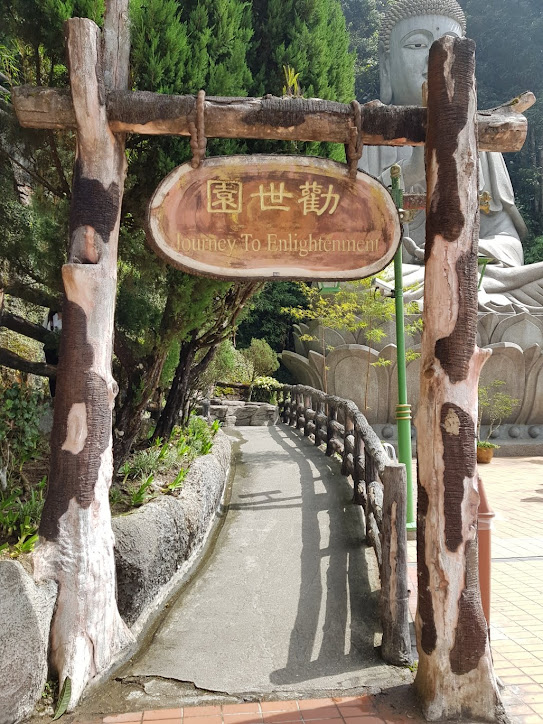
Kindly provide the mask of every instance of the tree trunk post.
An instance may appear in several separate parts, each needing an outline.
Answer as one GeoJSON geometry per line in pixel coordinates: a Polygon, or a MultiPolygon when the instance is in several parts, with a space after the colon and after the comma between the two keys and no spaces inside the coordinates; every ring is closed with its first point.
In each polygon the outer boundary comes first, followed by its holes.
{"type": "Polygon", "coordinates": [[[409,627],[409,595],[407,573],[407,478],[405,465],[394,462],[386,466],[381,475],[383,486],[383,519],[381,537],[382,557],[381,580],[381,621],[383,629],[382,656],[385,661],[394,665],[403,666],[412,663],[411,646],[411,639],[409,627]]]}
{"type": "Polygon", "coordinates": [[[479,590],[477,566],[477,510],[479,502],[476,462],[477,389],[480,371],[488,355],[476,347],[477,311],[477,244],[479,227],[477,127],[476,123],[475,46],[472,40],[444,37],[433,44],[429,62],[428,124],[426,148],[427,210],[425,264],[424,330],[422,343],[420,404],[416,423],[418,434],[418,515],[417,530],[418,602],[416,628],[419,662],[415,684],[427,719],[479,719],[495,721],[502,709],[495,678],[479,590]]]}
{"type": "MultiPolygon", "coordinates": [[[[72,97],[77,121],[77,145],[70,219],[70,238],[68,262],[62,269],[64,287],[63,330],[57,379],[57,394],[51,443],[51,464],[48,493],[40,527],[40,542],[34,556],[34,571],[36,579],[53,578],[58,582],[58,598],[51,631],[51,663],[58,673],[61,685],[68,676],[71,681],[70,710],[75,706],[89,680],[109,666],[115,654],[132,641],[132,635],[118,614],[109,493],[112,477],[112,410],[118,386],[112,376],[113,329],[117,274],[117,246],[125,171],[124,137],[112,134],[108,124],[105,103],[107,86],[104,81],[100,30],[91,20],[75,18],[65,23],[72,97]]],[[[127,24],[128,0],[109,0],[106,12],[104,53],[111,61],[108,77],[119,88],[127,88],[129,43],[118,44],[118,38],[127,36],[118,25],[127,24]]]]}

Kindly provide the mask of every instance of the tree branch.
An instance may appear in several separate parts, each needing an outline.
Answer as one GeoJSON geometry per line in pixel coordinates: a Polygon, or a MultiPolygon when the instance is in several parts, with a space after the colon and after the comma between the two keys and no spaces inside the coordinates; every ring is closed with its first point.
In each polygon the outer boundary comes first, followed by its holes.
{"type": "Polygon", "coordinates": [[[127,371],[134,369],[137,363],[137,361],[132,349],[131,350],[129,339],[120,331],[115,328],[114,341],[114,352],[122,367],[127,371]]]}
{"type": "MultiPolygon", "coordinates": [[[[56,295],[35,287],[28,286],[19,280],[8,280],[3,283],[3,291],[10,296],[21,299],[27,302],[49,309],[60,309],[62,304],[62,294],[56,295]]],[[[2,281],[0,278],[0,285],[2,281]]]]}
{"type": "Polygon", "coordinates": [[[32,362],[0,346],[0,365],[19,371],[32,374],[39,376],[51,378],[55,378],[57,373],[57,367],[43,362],[32,362]]]}
{"type": "Polygon", "coordinates": [[[4,327],[22,335],[36,340],[41,343],[45,344],[50,343],[56,345],[57,336],[52,332],[41,326],[33,323],[4,309],[0,310],[0,327],[4,327]]]}
{"type": "Polygon", "coordinates": [[[54,133],[52,130],[48,130],[47,135],[53,158],[53,161],[59,177],[60,186],[67,198],[71,198],[71,189],[66,178],[58,150],[54,133]]]}

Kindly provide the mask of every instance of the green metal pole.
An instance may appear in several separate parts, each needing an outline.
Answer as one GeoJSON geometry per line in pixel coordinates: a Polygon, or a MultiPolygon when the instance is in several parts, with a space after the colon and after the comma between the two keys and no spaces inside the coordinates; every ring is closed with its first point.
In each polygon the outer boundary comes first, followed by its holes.
{"type": "MultiPolygon", "coordinates": [[[[416,525],[413,495],[411,429],[411,407],[407,399],[404,310],[402,262],[402,248],[401,243],[394,257],[395,283],[396,341],[397,347],[398,403],[396,407],[396,415],[398,434],[399,461],[405,465],[407,482],[407,530],[416,530],[416,525]]],[[[401,167],[396,164],[391,168],[392,190],[392,195],[397,207],[401,209],[403,205],[403,194],[400,183],[401,167]]]]}

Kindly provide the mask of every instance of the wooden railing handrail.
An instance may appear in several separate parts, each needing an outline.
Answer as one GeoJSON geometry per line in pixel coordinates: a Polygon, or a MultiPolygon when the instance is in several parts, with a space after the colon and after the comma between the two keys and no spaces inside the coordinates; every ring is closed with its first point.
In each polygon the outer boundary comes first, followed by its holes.
{"type": "Polygon", "coordinates": [[[391,462],[377,435],[365,417],[353,401],[324,393],[324,392],[308,386],[302,385],[283,385],[282,389],[285,391],[294,391],[295,393],[304,394],[313,397],[326,405],[334,406],[343,410],[352,416],[354,423],[354,428],[362,437],[366,448],[376,462],[379,472],[382,472],[385,466],[391,462]]]}
{"type": "Polygon", "coordinates": [[[384,660],[397,666],[412,662],[409,626],[407,563],[407,483],[405,465],[391,460],[373,429],[353,401],[335,396],[305,385],[281,385],[280,419],[302,431],[305,437],[313,436],[315,446],[326,445],[326,456],[341,455],[341,475],[352,476],[354,491],[353,502],[364,507],[366,528],[366,541],[375,549],[381,580],[381,604],[380,609],[383,638],[381,650],[384,660]],[[337,420],[340,413],[344,421],[337,420]]]}

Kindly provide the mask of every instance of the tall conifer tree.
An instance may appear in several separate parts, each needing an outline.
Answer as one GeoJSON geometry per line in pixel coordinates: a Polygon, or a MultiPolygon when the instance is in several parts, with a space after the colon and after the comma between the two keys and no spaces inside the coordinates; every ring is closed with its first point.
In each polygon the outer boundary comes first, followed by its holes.
{"type": "MultiPolygon", "coordinates": [[[[347,103],[354,99],[354,54],[349,51],[349,38],[344,17],[339,0],[254,0],[253,5],[253,18],[254,38],[250,61],[254,78],[253,95],[271,94],[281,96],[285,85],[284,68],[289,67],[299,74],[299,83],[302,94],[307,98],[315,97],[347,103]]],[[[314,143],[305,145],[306,151],[314,155],[328,156],[339,159],[344,159],[343,147],[314,143]]],[[[301,150],[301,144],[288,144],[287,150],[301,150]]]]}

